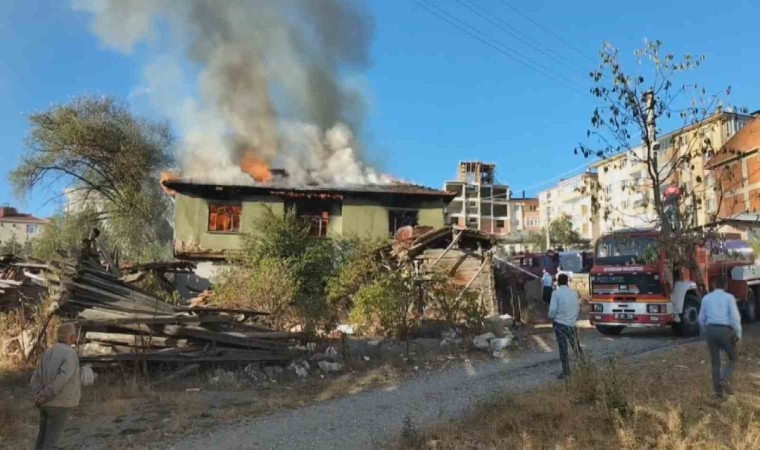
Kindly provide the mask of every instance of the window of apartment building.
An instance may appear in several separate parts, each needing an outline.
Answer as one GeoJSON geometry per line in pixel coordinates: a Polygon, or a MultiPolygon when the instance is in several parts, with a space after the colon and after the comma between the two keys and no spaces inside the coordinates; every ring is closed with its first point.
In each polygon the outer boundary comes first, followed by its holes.
{"type": "Polygon", "coordinates": [[[407,226],[417,226],[419,213],[417,210],[389,210],[389,230],[390,234],[395,234],[398,229],[407,226]]]}
{"type": "Polygon", "coordinates": [[[500,188],[494,187],[492,192],[493,194],[494,200],[499,201],[504,201],[508,200],[508,192],[507,188],[500,188]]]}
{"type": "Polygon", "coordinates": [[[505,204],[494,204],[493,207],[493,216],[498,217],[508,217],[508,206],[505,204]]]}
{"type": "Polygon", "coordinates": [[[470,227],[478,227],[478,218],[474,217],[469,217],[467,220],[467,226],[470,227]]]}
{"type": "Polygon", "coordinates": [[[506,224],[504,220],[496,220],[495,223],[496,228],[505,228],[506,224]]]}
{"type": "Polygon", "coordinates": [[[462,213],[463,211],[463,202],[461,201],[453,201],[448,205],[447,210],[450,213],[462,213]]]}
{"type": "Polygon", "coordinates": [[[240,231],[242,206],[239,204],[234,205],[226,204],[209,204],[208,231],[219,233],[239,233],[240,231]]]}
{"type": "Polygon", "coordinates": [[[491,187],[489,186],[481,186],[480,189],[480,198],[483,199],[489,199],[493,196],[493,191],[491,187]]]}
{"type": "Polygon", "coordinates": [[[491,215],[492,207],[492,203],[489,201],[482,200],[480,204],[480,208],[479,208],[481,217],[482,216],[487,216],[491,215]]]}
{"type": "Polygon", "coordinates": [[[707,201],[707,211],[708,213],[712,213],[715,212],[715,199],[713,198],[708,198],[707,201]]]}
{"type": "Polygon", "coordinates": [[[465,211],[469,214],[477,214],[479,213],[478,202],[474,201],[468,201],[467,206],[467,211],[465,211]]]}

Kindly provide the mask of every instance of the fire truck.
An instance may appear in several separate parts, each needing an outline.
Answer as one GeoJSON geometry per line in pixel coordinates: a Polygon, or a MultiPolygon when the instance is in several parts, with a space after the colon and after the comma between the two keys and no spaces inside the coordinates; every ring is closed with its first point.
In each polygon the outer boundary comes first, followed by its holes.
{"type": "Polygon", "coordinates": [[[673,270],[666,254],[656,246],[659,231],[652,229],[608,233],[600,238],[596,244],[594,262],[590,275],[590,321],[603,335],[618,335],[627,327],[647,328],[672,326],[675,332],[682,335],[694,335],[699,332],[698,317],[701,298],[709,291],[716,277],[722,274],[728,279],[727,291],[735,296],[744,320],[750,323],[757,318],[757,300],[760,295],[760,266],[755,265],[752,250],[745,242],[737,239],[723,239],[707,242],[705,246],[694,248],[696,260],[704,285],[697,285],[697,276],[686,268],[680,269],[680,282],[676,283],[673,270]]]}

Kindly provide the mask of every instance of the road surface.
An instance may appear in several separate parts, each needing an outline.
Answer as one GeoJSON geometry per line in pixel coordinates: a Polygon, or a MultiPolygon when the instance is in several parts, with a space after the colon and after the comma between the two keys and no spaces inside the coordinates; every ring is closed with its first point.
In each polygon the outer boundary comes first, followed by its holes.
{"type": "MultiPolygon", "coordinates": [[[[294,410],[283,411],[220,427],[203,433],[185,436],[172,446],[178,449],[298,449],[372,448],[399,437],[408,419],[417,428],[452,419],[463,415],[478,402],[500,393],[517,393],[527,391],[552,381],[560,371],[553,336],[548,332],[540,335],[537,342],[544,351],[513,359],[497,360],[421,375],[401,385],[362,393],[294,410]]],[[[595,361],[614,356],[629,358],[692,342],[696,339],[675,338],[669,330],[631,330],[618,337],[605,337],[592,330],[586,330],[580,334],[585,350],[595,361]]]]}

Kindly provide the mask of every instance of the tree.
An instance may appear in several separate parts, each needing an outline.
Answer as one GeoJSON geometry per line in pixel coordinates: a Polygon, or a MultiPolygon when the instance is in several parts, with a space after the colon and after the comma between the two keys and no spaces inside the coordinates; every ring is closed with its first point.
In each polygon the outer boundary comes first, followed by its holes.
{"type": "Polygon", "coordinates": [[[546,239],[546,233],[545,229],[541,229],[543,230],[539,232],[533,231],[529,232],[527,238],[527,243],[530,247],[531,251],[536,252],[543,252],[547,250],[546,239]]]}
{"type": "Polygon", "coordinates": [[[221,294],[216,296],[215,303],[226,306],[244,306],[265,310],[275,315],[272,320],[279,324],[296,322],[304,325],[306,331],[313,331],[319,328],[330,329],[336,320],[336,312],[332,309],[326,293],[329,280],[335,274],[340,259],[339,248],[331,238],[314,237],[309,234],[309,225],[298,218],[293,210],[288,210],[283,214],[275,214],[271,208],[266,208],[263,214],[255,220],[253,228],[257,231],[245,236],[242,254],[233,256],[234,267],[223,277],[215,290],[221,294]]]}
{"type": "Polygon", "coordinates": [[[8,176],[17,195],[23,197],[39,186],[64,182],[69,197],[74,200],[73,208],[80,216],[87,217],[91,224],[99,223],[109,237],[113,245],[117,245],[125,256],[138,259],[143,255],[146,243],[167,242],[172,238],[166,217],[170,211],[170,202],[162,192],[158,182],[160,170],[165,169],[173,164],[172,151],[173,139],[168,125],[137,117],[118,101],[105,97],[81,97],[30,116],[30,128],[26,142],[27,150],[20,163],[8,176]]]}
{"type": "MultiPolygon", "coordinates": [[[[627,72],[616,48],[606,42],[600,52],[601,62],[599,68],[589,73],[595,85],[590,91],[602,104],[593,111],[587,136],[596,140],[594,144],[581,144],[574,151],[585,156],[603,158],[624,152],[631,161],[644,167],[645,177],[638,186],[628,187],[641,193],[646,207],[653,211],[650,224],[662,230],[657,245],[666,252],[673,266],[696,268],[693,249],[695,245],[702,245],[715,232],[711,227],[693,227],[699,198],[714,193],[722,198],[719,186],[709,183],[704,173],[698,173],[695,162],[712,154],[715,150],[708,134],[699,128],[687,133],[689,125],[697,124],[723,106],[717,95],[708,95],[704,89],[692,84],[679,84],[675,81],[684,73],[698,68],[705,57],[687,54],[678,60],[673,54],[662,53],[660,41],[645,42],[645,46],[634,53],[639,69],[648,66],[650,70],[646,75],[643,70],[627,72]],[[664,123],[681,126],[683,131],[671,141],[657,141],[658,127],[664,123]],[[677,188],[678,195],[665,198],[664,194],[668,188],[677,188]]],[[[618,206],[605,203],[598,185],[591,189],[592,203],[606,221],[618,206]]],[[[704,222],[714,224],[715,215],[704,222]]],[[[624,216],[629,211],[617,210],[624,216]]]]}
{"type": "Polygon", "coordinates": [[[573,225],[569,218],[563,215],[550,223],[549,232],[552,244],[559,244],[565,247],[581,242],[581,238],[578,232],[574,230],[573,225]]]}

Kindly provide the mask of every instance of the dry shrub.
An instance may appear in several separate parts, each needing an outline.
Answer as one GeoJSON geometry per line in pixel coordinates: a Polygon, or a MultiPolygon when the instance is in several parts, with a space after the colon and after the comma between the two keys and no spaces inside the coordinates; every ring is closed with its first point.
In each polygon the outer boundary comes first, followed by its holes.
{"type": "Polygon", "coordinates": [[[211,304],[222,307],[244,309],[251,309],[271,313],[263,319],[267,325],[277,328],[285,328],[289,325],[297,324],[297,314],[293,307],[297,288],[297,283],[286,264],[277,259],[268,258],[259,261],[255,268],[242,266],[236,266],[229,269],[221,275],[221,281],[215,291],[215,295],[211,297],[211,304]]]}
{"type": "Polygon", "coordinates": [[[570,383],[557,383],[527,394],[507,396],[478,406],[463,420],[434,427],[426,431],[411,445],[407,442],[399,443],[402,448],[452,449],[465,448],[576,449],[601,448],[676,450],[726,448],[747,450],[760,448],[760,397],[750,394],[756,390],[753,377],[760,377],[758,373],[751,373],[757,366],[750,363],[760,357],[757,336],[748,336],[742,346],[739,370],[735,382],[738,397],[721,404],[712,400],[709,364],[699,362],[709,358],[702,344],[689,345],[642,360],[623,362],[615,361],[576,371],[570,383]]]}

